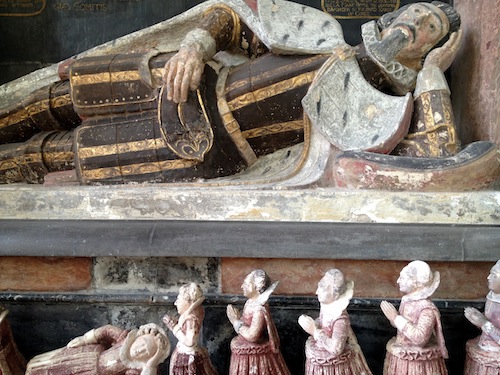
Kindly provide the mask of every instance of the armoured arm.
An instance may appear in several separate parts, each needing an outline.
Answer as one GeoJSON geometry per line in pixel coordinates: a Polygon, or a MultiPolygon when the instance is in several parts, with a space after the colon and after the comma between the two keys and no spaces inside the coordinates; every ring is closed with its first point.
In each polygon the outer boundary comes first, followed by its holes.
{"type": "Polygon", "coordinates": [[[182,42],[178,53],[171,58],[165,65],[164,81],[167,89],[167,98],[177,103],[187,101],[188,89],[195,90],[198,88],[204,68],[205,63],[211,59],[215,54],[218,51],[230,48],[235,39],[236,32],[239,32],[239,18],[228,6],[216,6],[206,11],[198,27],[189,32],[182,42]]]}
{"type": "Polygon", "coordinates": [[[414,114],[408,136],[398,146],[394,153],[403,156],[426,157],[447,157],[455,155],[460,149],[456,133],[456,127],[453,114],[450,91],[444,73],[448,68],[456,55],[461,39],[461,30],[452,34],[448,42],[441,47],[433,50],[427,55],[422,70],[418,73],[414,95],[414,114]]]}

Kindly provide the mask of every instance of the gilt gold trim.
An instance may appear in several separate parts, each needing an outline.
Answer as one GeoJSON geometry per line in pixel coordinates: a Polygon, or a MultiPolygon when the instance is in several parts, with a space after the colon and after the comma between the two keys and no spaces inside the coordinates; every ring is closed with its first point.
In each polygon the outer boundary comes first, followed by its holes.
{"type": "Polygon", "coordinates": [[[16,124],[31,118],[31,117],[43,112],[51,109],[49,108],[59,108],[67,105],[72,104],[71,98],[69,94],[64,95],[50,99],[44,99],[40,101],[30,104],[16,112],[10,115],[0,119],[0,129],[2,129],[16,124]]]}
{"type": "Polygon", "coordinates": [[[302,120],[295,120],[297,121],[284,122],[247,130],[242,132],[242,135],[247,139],[255,138],[263,136],[277,134],[286,132],[291,131],[304,130],[304,124],[302,120]]]}
{"type": "Polygon", "coordinates": [[[18,168],[18,164],[16,160],[18,159],[18,157],[14,157],[14,158],[6,160],[0,161],[0,169],[1,171],[6,170],[17,168],[18,168]]]}
{"type": "MultiPolygon", "coordinates": [[[[79,75],[75,75],[71,76],[71,85],[74,86],[96,84],[103,83],[118,82],[141,81],[141,76],[138,70],[127,70],[129,71],[106,72],[94,74],[79,75]]],[[[154,68],[151,73],[155,76],[163,76],[165,69],[163,68],[154,68]]]]}
{"type": "Polygon", "coordinates": [[[43,155],[44,161],[48,164],[54,164],[64,162],[70,162],[74,160],[74,152],[70,151],[65,151],[67,152],[44,152],[43,155]]]}
{"type": "Polygon", "coordinates": [[[29,119],[30,117],[28,113],[25,108],[24,108],[19,111],[9,116],[0,119],[0,129],[2,129],[16,124],[25,120],[29,119]]]}
{"type": "Polygon", "coordinates": [[[39,152],[35,152],[37,153],[27,153],[20,156],[21,160],[22,160],[23,164],[30,163],[41,163],[42,161],[42,154],[39,152]]]}
{"type": "Polygon", "coordinates": [[[113,144],[109,145],[105,145],[85,147],[78,148],[77,152],[80,159],[83,159],[95,157],[100,157],[131,152],[154,150],[161,147],[166,148],[166,144],[163,138],[155,138],[138,141],[126,142],[113,144]]]}
{"type": "Polygon", "coordinates": [[[326,58],[323,55],[318,55],[302,59],[292,64],[285,65],[272,70],[266,71],[260,74],[247,79],[238,80],[232,83],[225,88],[225,94],[227,95],[229,92],[247,85],[249,85],[253,82],[257,82],[266,80],[279,74],[283,74],[283,72],[294,72],[298,69],[308,65],[317,60],[326,58]]]}
{"type": "Polygon", "coordinates": [[[240,154],[249,166],[253,164],[257,161],[257,156],[244,136],[243,136],[238,123],[233,116],[229,105],[224,96],[224,86],[229,72],[229,68],[225,68],[221,70],[216,86],[217,102],[218,110],[225,128],[227,130],[228,134],[236,146],[240,154]]]}
{"type": "Polygon", "coordinates": [[[71,76],[71,85],[74,86],[97,84],[101,83],[118,82],[137,81],[142,78],[137,70],[127,70],[129,71],[107,72],[93,74],[79,75],[75,75],[71,76]]]}
{"type": "Polygon", "coordinates": [[[69,93],[67,94],[50,99],[50,104],[51,108],[58,108],[69,105],[72,105],[71,95],[69,93]]]}
{"type": "Polygon", "coordinates": [[[108,167],[85,170],[80,170],[80,175],[89,180],[102,180],[111,178],[154,173],[158,173],[167,170],[182,169],[192,167],[200,163],[193,160],[178,159],[180,160],[171,160],[148,163],[141,163],[115,167],[108,167]]]}
{"type": "Polygon", "coordinates": [[[269,86],[239,96],[228,102],[229,110],[234,111],[257,102],[264,100],[283,93],[298,87],[311,83],[317,72],[308,72],[298,76],[278,82],[269,86]]]}

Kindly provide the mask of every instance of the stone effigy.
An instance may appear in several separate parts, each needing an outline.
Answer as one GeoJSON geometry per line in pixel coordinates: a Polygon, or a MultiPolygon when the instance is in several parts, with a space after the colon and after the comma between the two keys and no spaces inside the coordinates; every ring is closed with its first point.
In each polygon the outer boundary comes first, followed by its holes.
{"type": "Polygon", "coordinates": [[[161,328],[151,323],[130,331],[112,325],[108,325],[91,330],[84,335],[71,340],[66,347],[37,355],[28,362],[26,375],[45,374],[49,373],[56,374],[70,373],[75,374],[103,375],[120,374],[156,375],[158,371],[158,365],[164,361],[170,353],[170,344],[167,337],[161,328]]]}
{"type": "Polygon", "coordinates": [[[207,184],[238,184],[298,186],[326,186],[428,190],[471,190],[483,188],[495,182],[500,170],[496,145],[486,142],[475,143],[461,151],[456,138],[448,87],[443,73],[451,64],[460,43],[460,20],[453,8],[441,2],[414,4],[363,26],[363,45],[356,50],[344,42],[340,26],[334,18],[318,10],[283,0],[208,1],[177,18],[96,48],[52,67],[1,87],[0,91],[4,104],[0,108],[0,182],[43,182],[49,172],[68,170],[81,184],[105,184],[135,182],[203,182],[207,184]]]}
{"type": "Polygon", "coordinates": [[[319,316],[316,320],[306,315],[301,315],[298,321],[301,326],[310,336],[306,341],[305,352],[306,357],[305,374],[310,375],[343,374],[348,375],[354,375],[359,374],[372,375],[350,324],[350,319],[346,309],[353,295],[354,282],[346,281],[342,272],[336,269],[331,269],[325,273],[324,277],[320,280],[316,293],[321,306],[319,316]]]}
{"type": "Polygon", "coordinates": [[[200,287],[194,283],[189,283],[181,287],[175,304],[180,315],[178,319],[165,314],[163,321],[178,340],[176,348],[172,354],[170,360],[170,375],[188,375],[192,374],[201,375],[218,375],[211,362],[207,349],[199,345],[199,340],[205,313],[202,304],[205,299],[200,287]]]}
{"type": "Polygon", "coordinates": [[[441,282],[439,272],[432,273],[428,264],[422,261],[413,261],[403,268],[397,281],[400,289],[404,295],[398,312],[392,304],[386,301],[381,302],[381,309],[390,322],[397,330],[397,335],[387,343],[387,352],[384,364],[384,375],[427,374],[445,375],[448,373],[444,360],[448,358],[448,354],[445,344],[439,311],[430,298],[441,282]]]}
{"type": "Polygon", "coordinates": [[[490,291],[486,297],[486,302],[484,314],[472,307],[465,308],[465,316],[468,320],[482,331],[480,336],[467,342],[466,347],[465,375],[495,375],[500,374],[500,259],[492,268],[488,277],[488,283],[490,291]]]}

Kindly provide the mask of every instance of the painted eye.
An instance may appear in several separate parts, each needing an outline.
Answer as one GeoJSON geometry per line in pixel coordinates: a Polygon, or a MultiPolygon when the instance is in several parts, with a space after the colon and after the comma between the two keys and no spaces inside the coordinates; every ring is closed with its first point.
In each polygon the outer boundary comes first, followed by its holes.
{"type": "Polygon", "coordinates": [[[435,24],[431,23],[429,25],[430,30],[433,31],[436,29],[436,28],[435,24]]]}

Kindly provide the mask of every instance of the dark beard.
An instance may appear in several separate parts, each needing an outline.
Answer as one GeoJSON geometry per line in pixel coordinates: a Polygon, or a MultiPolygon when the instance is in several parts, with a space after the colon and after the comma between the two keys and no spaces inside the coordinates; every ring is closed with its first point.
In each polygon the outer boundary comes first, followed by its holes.
{"type": "Polygon", "coordinates": [[[410,38],[400,29],[394,29],[390,34],[385,36],[380,42],[376,43],[371,46],[370,51],[378,61],[386,64],[394,60],[396,56],[408,43],[410,38]]]}

